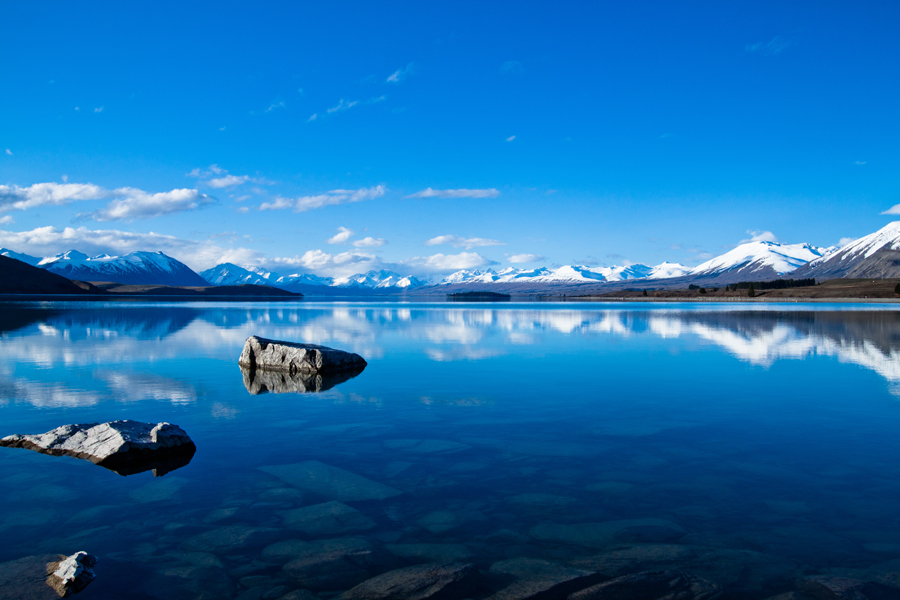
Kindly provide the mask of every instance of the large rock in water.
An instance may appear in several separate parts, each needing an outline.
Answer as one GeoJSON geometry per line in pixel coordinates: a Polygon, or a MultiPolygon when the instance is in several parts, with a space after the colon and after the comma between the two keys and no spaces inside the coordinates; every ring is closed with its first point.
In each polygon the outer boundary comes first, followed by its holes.
{"type": "Polygon", "coordinates": [[[319,373],[326,374],[357,370],[361,371],[367,364],[363,358],[356,354],[316,345],[278,341],[252,336],[246,341],[238,362],[243,367],[250,370],[279,371],[307,376],[319,373]]]}
{"type": "Polygon", "coordinates": [[[70,456],[86,460],[122,475],[128,475],[153,469],[156,477],[189,463],[197,448],[188,435],[178,426],[167,423],[151,424],[128,420],[117,420],[117,422],[65,425],[44,434],[8,436],[0,439],[0,447],[23,448],[55,456],[70,456]]]}

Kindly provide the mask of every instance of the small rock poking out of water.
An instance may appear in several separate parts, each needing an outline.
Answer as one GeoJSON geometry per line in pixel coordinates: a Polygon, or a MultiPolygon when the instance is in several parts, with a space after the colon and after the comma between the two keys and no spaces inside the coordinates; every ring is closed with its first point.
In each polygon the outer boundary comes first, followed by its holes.
{"type": "Polygon", "coordinates": [[[338,600],[433,600],[457,598],[465,598],[474,590],[478,583],[478,573],[474,564],[458,563],[430,563],[389,571],[363,582],[337,597],[338,600]]]}
{"type": "Polygon", "coordinates": [[[47,568],[49,572],[46,583],[62,598],[81,591],[95,578],[94,568],[98,562],[97,558],[84,552],[80,551],[57,562],[49,564],[47,568]]]}
{"type": "Polygon", "coordinates": [[[317,374],[326,374],[357,370],[362,370],[367,364],[365,360],[357,354],[316,345],[271,340],[251,335],[246,341],[239,359],[240,366],[250,370],[276,371],[307,376],[317,374]]]}
{"type": "Polygon", "coordinates": [[[722,597],[722,590],[717,584],[676,570],[669,571],[648,571],[619,577],[587,588],[569,595],[568,600],[668,600],[677,598],[679,600],[713,600],[722,597]]]}
{"type": "Polygon", "coordinates": [[[106,423],[98,423],[65,425],[43,434],[6,436],[0,440],[0,447],[23,448],[55,456],[69,456],[86,460],[125,476],[150,470],[154,470],[154,476],[160,476],[189,464],[197,448],[188,435],[177,425],[166,423],[151,424],[128,420],[118,420],[106,423]]]}

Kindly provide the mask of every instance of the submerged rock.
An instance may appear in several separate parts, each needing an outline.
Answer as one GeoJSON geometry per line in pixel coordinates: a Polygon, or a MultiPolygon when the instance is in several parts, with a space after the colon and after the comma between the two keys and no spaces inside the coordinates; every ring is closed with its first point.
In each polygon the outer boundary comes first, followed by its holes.
{"type": "Polygon", "coordinates": [[[255,395],[267,393],[312,393],[326,391],[357,376],[364,370],[364,366],[331,373],[308,373],[251,369],[247,367],[241,366],[241,370],[245,387],[250,394],[255,395]]]}
{"type": "Polygon", "coordinates": [[[44,434],[8,436],[0,439],[0,447],[23,448],[55,456],[69,456],[86,460],[125,476],[153,469],[155,476],[160,476],[189,463],[197,449],[188,435],[179,426],[166,423],[151,424],[128,420],[118,420],[106,423],[98,423],[65,425],[44,434]]]}
{"type": "Polygon", "coordinates": [[[252,336],[246,341],[239,359],[240,366],[252,370],[277,371],[307,375],[318,373],[333,373],[357,369],[362,370],[367,364],[365,360],[357,354],[317,345],[279,341],[252,336]]]}
{"type": "Polygon", "coordinates": [[[84,552],[80,551],[57,562],[49,564],[47,568],[50,572],[47,578],[47,583],[61,597],[66,597],[72,594],[81,592],[95,577],[93,569],[98,562],[97,558],[84,552]]]}
{"type": "Polygon", "coordinates": [[[361,583],[337,597],[340,600],[446,600],[467,597],[474,589],[478,582],[478,574],[474,564],[458,563],[432,563],[398,569],[384,573],[361,583]]]}
{"type": "Polygon", "coordinates": [[[802,592],[820,600],[900,600],[900,590],[880,583],[837,577],[820,576],[800,579],[797,583],[797,588],[802,592]]]}
{"type": "Polygon", "coordinates": [[[286,511],[283,522],[285,526],[311,537],[331,536],[367,530],[375,527],[375,522],[370,519],[357,510],[338,501],[329,502],[286,511]]]}
{"type": "Polygon", "coordinates": [[[392,556],[362,538],[339,538],[305,543],[293,543],[290,548],[286,545],[276,549],[272,547],[268,548],[269,555],[289,551],[294,552],[294,558],[283,567],[284,574],[300,587],[315,590],[324,590],[345,589],[365,581],[375,573],[397,566],[396,561],[392,556]]]}
{"type": "Polygon", "coordinates": [[[601,580],[602,576],[594,572],[570,567],[535,558],[515,558],[494,563],[488,572],[494,577],[515,579],[508,586],[491,596],[488,600],[523,600],[549,598],[562,598],[570,593],[584,588],[601,580]]]}
{"type": "Polygon", "coordinates": [[[603,548],[616,544],[632,542],[667,542],[677,540],[687,532],[678,525],[668,520],[651,518],[646,518],[571,525],[549,522],[537,525],[529,531],[532,536],[541,540],[569,543],[592,548],[603,548]]]}
{"type": "Polygon", "coordinates": [[[670,571],[648,571],[624,576],[591,586],[570,595],[567,600],[711,600],[721,597],[722,589],[714,583],[676,570],[670,571]]]}
{"type": "Polygon", "coordinates": [[[316,493],[326,498],[342,501],[380,500],[400,495],[400,491],[351,472],[318,461],[312,460],[294,464],[261,467],[258,469],[300,489],[316,493]]]}
{"type": "Polygon", "coordinates": [[[213,530],[198,534],[186,540],[182,545],[184,549],[190,551],[220,554],[255,546],[262,546],[270,543],[282,533],[280,529],[264,527],[253,527],[238,525],[232,525],[218,528],[213,530]]]}

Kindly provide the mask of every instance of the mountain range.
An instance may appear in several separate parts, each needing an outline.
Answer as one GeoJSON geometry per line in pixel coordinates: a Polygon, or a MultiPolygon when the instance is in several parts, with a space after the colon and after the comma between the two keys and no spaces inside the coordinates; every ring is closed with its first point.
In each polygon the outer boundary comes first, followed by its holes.
{"type": "Polygon", "coordinates": [[[198,274],[179,261],[160,252],[133,252],[120,257],[104,255],[91,257],[75,250],[44,258],[31,256],[0,247],[0,255],[16,259],[70,279],[86,281],[179,286],[201,286],[266,285],[294,292],[323,295],[396,294],[441,294],[473,288],[521,293],[566,293],[570,291],[591,292],[597,289],[612,290],[638,286],[654,289],[686,287],[690,284],[721,285],[743,281],[763,281],[782,277],[827,279],[844,278],[900,278],[900,220],[842,247],[823,248],[807,244],[784,244],[768,241],[746,242],[693,268],[667,262],[654,266],[636,264],[608,267],[569,265],[554,268],[461,270],[437,280],[384,270],[371,271],[340,278],[323,277],[303,272],[280,274],[257,267],[223,263],[198,274]]]}

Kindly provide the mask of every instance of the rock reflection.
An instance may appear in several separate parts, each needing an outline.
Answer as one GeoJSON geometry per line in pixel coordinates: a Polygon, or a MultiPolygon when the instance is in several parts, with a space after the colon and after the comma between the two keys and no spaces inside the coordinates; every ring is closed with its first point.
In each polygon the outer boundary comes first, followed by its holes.
{"type": "Polygon", "coordinates": [[[363,371],[365,367],[334,373],[321,374],[323,373],[308,374],[268,371],[241,367],[244,384],[248,392],[253,395],[268,393],[313,393],[325,391],[356,377],[363,371]]]}

